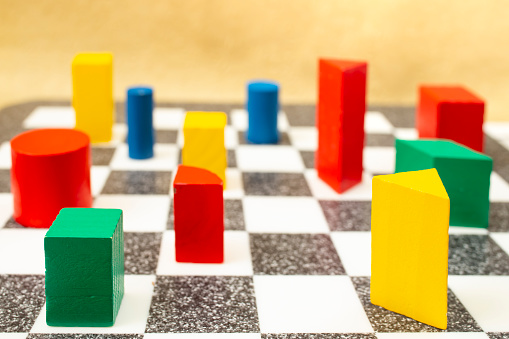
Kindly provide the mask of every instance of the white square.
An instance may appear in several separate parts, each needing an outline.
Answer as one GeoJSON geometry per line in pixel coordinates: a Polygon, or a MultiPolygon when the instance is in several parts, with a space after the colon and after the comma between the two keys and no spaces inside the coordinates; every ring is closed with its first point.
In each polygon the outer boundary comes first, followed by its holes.
{"type": "Polygon", "coordinates": [[[23,339],[27,338],[28,334],[29,333],[1,333],[1,335],[2,339],[23,339]]]}
{"type": "Polygon", "coordinates": [[[509,332],[509,276],[449,276],[448,284],[451,289],[475,320],[485,332],[509,332]]]}
{"type": "Polygon", "coordinates": [[[73,108],[69,106],[65,107],[53,106],[40,106],[35,109],[23,122],[23,126],[25,129],[42,128],[74,128],[76,123],[75,118],[75,113],[73,108]]]}
{"type": "Polygon", "coordinates": [[[396,151],[394,147],[364,147],[363,158],[364,170],[372,174],[393,174],[395,171],[396,151]]]}
{"type": "Polygon", "coordinates": [[[242,145],[236,150],[237,166],[241,171],[266,172],[301,172],[305,169],[299,151],[290,146],[274,146],[242,145]]]}
{"type": "Polygon", "coordinates": [[[443,339],[489,339],[488,334],[481,332],[473,332],[469,333],[463,332],[440,332],[436,333],[432,332],[410,333],[404,332],[406,333],[377,333],[377,338],[380,339],[443,339]]]}
{"type": "Polygon", "coordinates": [[[154,129],[171,130],[178,130],[182,128],[185,114],[185,110],[181,108],[162,108],[156,107],[153,112],[154,116],[154,129]]]}
{"type": "Polygon", "coordinates": [[[481,235],[485,235],[489,233],[487,229],[474,227],[454,226],[449,226],[449,234],[471,234],[476,235],[474,234],[481,235]]]}
{"type": "Polygon", "coordinates": [[[325,200],[342,200],[367,201],[371,200],[372,192],[372,176],[369,174],[364,172],[360,183],[352,187],[346,191],[340,194],[333,190],[329,185],[319,178],[316,170],[312,169],[307,169],[304,174],[313,196],[318,199],[325,200]]]}
{"type": "Polygon", "coordinates": [[[365,124],[364,128],[366,133],[383,134],[391,134],[393,131],[393,126],[382,113],[378,112],[367,112],[365,116],[365,124]]]}
{"type": "Polygon", "coordinates": [[[496,140],[509,140],[509,122],[493,122],[487,121],[489,122],[484,122],[483,127],[483,131],[491,137],[496,140]]]}
{"type": "Polygon", "coordinates": [[[233,128],[230,126],[226,126],[224,132],[224,137],[225,147],[228,149],[235,149],[238,145],[239,144],[238,131],[233,128]]]}
{"type": "Polygon", "coordinates": [[[371,232],[331,232],[331,238],[340,257],[342,263],[346,271],[349,276],[371,276],[371,232]]]}
{"type": "Polygon", "coordinates": [[[11,158],[11,153],[10,142],[5,142],[0,145],[0,169],[9,169],[12,167],[11,158]]]}
{"type": "Polygon", "coordinates": [[[109,167],[107,166],[92,166],[91,169],[91,186],[92,196],[95,197],[99,196],[104,186],[111,171],[109,167]]]}
{"type": "Polygon", "coordinates": [[[505,232],[492,232],[490,235],[493,240],[509,255],[509,233],[505,232]]]}
{"type": "Polygon", "coordinates": [[[273,233],[328,233],[329,229],[322,210],[317,200],[313,198],[303,197],[265,197],[248,196],[243,199],[243,207],[246,224],[246,229],[250,232],[273,233]]]}
{"type": "MultiPolygon", "coordinates": [[[[248,128],[248,112],[244,109],[233,109],[231,112],[232,126],[236,129],[240,131],[246,131],[248,128]]],[[[286,115],[283,111],[279,111],[278,116],[278,131],[287,131],[289,127],[289,123],[286,115]]]]}
{"type": "Polygon", "coordinates": [[[8,193],[0,193],[0,228],[2,228],[10,217],[13,215],[13,198],[12,194],[8,193]]]}
{"type": "Polygon", "coordinates": [[[254,276],[254,282],[261,333],[360,333],[373,332],[372,328],[349,277],[345,276],[254,276]]]}
{"type": "Polygon", "coordinates": [[[144,333],[144,339],[166,339],[164,338],[173,339],[223,339],[261,339],[261,333],[144,333]]]}
{"type": "Polygon", "coordinates": [[[500,175],[493,171],[492,171],[490,179],[489,200],[493,202],[509,202],[509,185],[500,175]]]}
{"type": "Polygon", "coordinates": [[[4,229],[0,229],[0,257],[3,258],[0,262],[0,274],[44,274],[45,270],[44,237],[48,229],[35,229],[31,228],[15,229],[4,229]]]}
{"type": "Polygon", "coordinates": [[[125,275],[124,292],[124,296],[115,323],[112,327],[51,327],[46,324],[46,304],[42,309],[31,330],[31,333],[144,333],[149,312],[156,277],[153,275],[125,275]]]}
{"type": "Polygon", "coordinates": [[[223,192],[223,197],[226,199],[238,199],[244,196],[243,182],[241,173],[238,169],[230,168],[226,168],[226,188],[223,192]]]}
{"type": "Polygon", "coordinates": [[[174,231],[164,231],[157,270],[157,275],[206,275],[239,276],[248,276],[253,275],[252,263],[251,260],[249,238],[247,232],[237,231],[224,231],[224,263],[220,264],[177,263],[175,259],[175,235],[174,231]]]}
{"type": "Polygon", "coordinates": [[[125,232],[160,232],[165,230],[169,213],[170,199],[170,195],[145,195],[141,196],[137,195],[101,195],[93,202],[93,207],[98,208],[115,208],[123,210],[123,224],[125,232]]]}
{"type": "Polygon", "coordinates": [[[396,139],[409,140],[417,140],[418,138],[418,131],[414,128],[396,128],[394,132],[394,136],[396,139]]]}
{"type": "Polygon", "coordinates": [[[110,164],[110,167],[115,170],[162,170],[173,170],[177,167],[179,152],[177,146],[169,144],[155,144],[154,149],[154,157],[142,160],[130,158],[128,154],[128,145],[124,143],[117,147],[110,164]]]}
{"type": "Polygon", "coordinates": [[[318,138],[318,133],[316,127],[293,127],[288,131],[289,137],[293,146],[300,150],[313,151],[317,150],[318,138]]]}

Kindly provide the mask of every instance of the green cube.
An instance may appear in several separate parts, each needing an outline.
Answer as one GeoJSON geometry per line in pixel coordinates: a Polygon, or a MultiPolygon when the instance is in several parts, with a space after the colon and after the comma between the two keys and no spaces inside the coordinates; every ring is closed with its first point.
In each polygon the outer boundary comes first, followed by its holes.
{"type": "Polygon", "coordinates": [[[118,313],[124,292],[124,266],[123,225],[122,210],[112,209],[77,208],[64,208],[60,212],[47,233],[44,240],[46,272],[45,280],[46,298],[46,323],[51,326],[112,326],[118,313]]]}
{"type": "Polygon", "coordinates": [[[419,140],[396,140],[396,172],[402,172],[436,168],[450,199],[450,225],[487,228],[489,219],[489,199],[490,177],[493,165],[492,159],[486,155],[449,140],[433,139],[423,139],[419,140]]]}

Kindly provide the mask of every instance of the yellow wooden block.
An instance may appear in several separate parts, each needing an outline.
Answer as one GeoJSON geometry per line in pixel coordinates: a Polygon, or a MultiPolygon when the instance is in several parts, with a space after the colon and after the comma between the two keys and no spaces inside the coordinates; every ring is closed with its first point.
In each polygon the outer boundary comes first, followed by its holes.
{"type": "Polygon", "coordinates": [[[373,177],[371,230],[372,234],[371,303],[441,329],[447,329],[447,288],[448,266],[448,234],[450,203],[449,198],[436,169],[425,170],[378,176],[373,177]]]}
{"type": "Polygon", "coordinates": [[[227,121],[227,117],[225,113],[221,112],[187,112],[184,124],[184,144],[182,154],[183,165],[204,168],[218,175],[223,180],[223,188],[227,187],[225,175],[227,164],[227,155],[224,143],[224,131],[227,121]]]}
{"type": "Polygon", "coordinates": [[[75,56],[72,63],[73,95],[72,102],[76,115],[76,129],[83,131],[89,135],[93,143],[110,141],[112,136],[112,129],[114,121],[114,105],[113,96],[112,73],[113,57],[111,53],[80,53],[75,56]]]}

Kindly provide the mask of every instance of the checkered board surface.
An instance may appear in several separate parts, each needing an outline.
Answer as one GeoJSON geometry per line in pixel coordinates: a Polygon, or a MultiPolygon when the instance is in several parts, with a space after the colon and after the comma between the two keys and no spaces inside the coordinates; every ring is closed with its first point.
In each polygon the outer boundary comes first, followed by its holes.
{"type": "Polygon", "coordinates": [[[0,114],[0,338],[200,338],[382,338],[509,338],[509,124],[486,123],[486,152],[495,159],[490,192],[492,201],[489,230],[451,227],[450,234],[448,309],[448,330],[444,332],[370,304],[370,204],[372,175],[393,173],[395,159],[394,138],[416,138],[412,108],[370,107],[366,117],[365,173],[363,183],[341,195],[336,194],[317,178],[313,163],[317,137],[313,106],[284,106],[280,117],[281,144],[270,146],[247,145],[244,140],[247,118],[242,106],[182,104],[160,105],[154,111],[157,140],[154,159],[142,161],[130,160],[125,142],[126,127],[123,121],[123,108],[118,104],[114,141],[107,145],[93,146],[92,182],[95,208],[121,208],[124,212],[125,250],[125,295],[115,325],[109,328],[76,328],[48,327],[45,322],[43,230],[22,228],[12,220],[12,198],[9,185],[10,152],[8,140],[25,129],[44,127],[73,127],[73,112],[68,103],[32,102],[6,108],[0,114]],[[181,125],[186,110],[218,110],[227,112],[229,123],[225,131],[225,141],[228,152],[227,189],[225,193],[225,263],[220,265],[182,264],[175,262],[172,202],[170,187],[180,156],[182,141],[181,125]]]}

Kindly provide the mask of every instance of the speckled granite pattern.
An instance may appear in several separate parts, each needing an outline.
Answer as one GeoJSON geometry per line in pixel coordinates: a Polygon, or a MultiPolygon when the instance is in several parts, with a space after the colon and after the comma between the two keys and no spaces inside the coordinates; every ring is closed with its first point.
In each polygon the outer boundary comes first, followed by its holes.
{"type": "Polygon", "coordinates": [[[368,108],[368,111],[374,111],[381,112],[389,121],[394,127],[399,128],[415,128],[415,122],[416,108],[412,106],[403,107],[393,106],[374,106],[370,105],[368,108]]]}
{"type": "Polygon", "coordinates": [[[313,169],[315,166],[315,152],[313,151],[300,151],[300,154],[303,161],[304,165],[306,169],[313,169]]]}
{"type": "Polygon", "coordinates": [[[242,173],[245,195],[266,196],[311,196],[311,192],[303,174],[299,173],[270,173],[248,172],[242,173]]]}
{"type": "Polygon", "coordinates": [[[227,150],[227,167],[230,168],[235,168],[237,167],[236,154],[234,150],[227,150]]]}
{"type": "Polygon", "coordinates": [[[6,222],[4,225],[4,228],[19,228],[21,229],[25,227],[21,225],[15,221],[13,217],[10,217],[6,222]]]}
{"type": "MultiPolygon", "coordinates": [[[[277,144],[274,144],[274,146],[285,146],[291,145],[291,141],[287,132],[279,132],[279,140],[277,144]]],[[[239,130],[238,135],[238,141],[240,145],[252,144],[247,141],[245,136],[245,132],[239,130]]]]}
{"type": "Polygon", "coordinates": [[[112,171],[109,176],[103,189],[102,194],[169,194],[171,179],[171,172],[167,171],[112,171]]]}
{"type": "Polygon", "coordinates": [[[501,202],[493,202],[490,204],[489,219],[489,228],[488,228],[490,232],[509,232],[509,203],[501,202]]]}
{"type": "Polygon", "coordinates": [[[393,135],[391,134],[366,134],[365,143],[366,146],[379,147],[390,147],[395,145],[395,139],[393,135]]]}
{"type": "Polygon", "coordinates": [[[261,338],[264,339],[376,339],[377,337],[373,334],[350,333],[346,334],[340,334],[318,333],[293,333],[291,334],[262,334],[261,338]]]}
{"type": "Polygon", "coordinates": [[[136,232],[124,232],[124,256],[125,274],[155,274],[158,262],[162,236],[162,233],[136,232]]]}
{"type": "Polygon", "coordinates": [[[44,275],[0,275],[0,332],[27,332],[31,329],[45,302],[44,279],[44,275]]]}
{"type": "Polygon", "coordinates": [[[155,135],[155,141],[156,143],[165,144],[175,144],[177,141],[178,131],[176,130],[156,130],[155,135]]]}
{"type": "Polygon", "coordinates": [[[454,275],[509,275],[509,255],[502,250],[488,235],[450,235],[449,248],[449,274],[454,275]]]}
{"type": "Polygon", "coordinates": [[[509,339],[509,332],[488,332],[487,334],[490,339],[509,339]]]}
{"type": "Polygon", "coordinates": [[[327,221],[331,231],[369,231],[371,223],[371,201],[329,201],[323,200],[319,202],[327,221]]]}
{"type": "Polygon", "coordinates": [[[11,181],[10,170],[0,169],[0,193],[10,193],[10,183],[11,181]]]}
{"type": "Polygon", "coordinates": [[[373,329],[377,332],[478,332],[482,331],[478,325],[463,305],[457,298],[451,290],[448,290],[448,295],[447,330],[445,331],[436,328],[419,322],[407,317],[385,309],[370,303],[370,282],[369,277],[351,277],[352,281],[373,329]]]}
{"type": "Polygon", "coordinates": [[[245,223],[243,209],[242,201],[235,199],[224,199],[224,226],[225,230],[245,230],[245,223]]]}
{"type": "Polygon", "coordinates": [[[259,332],[259,326],[252,277],[191,276],[158,276],[153,297],[146,329],[147,333],[179,332],[184,333],[216,333],[259,332]]]}
{"type": "Polygon", "coordinates": [[[109,166],[115,152],[116,148],[112,147],[93,147],[91,148],[92,160],[92,165],[97,166],[109,166]]]}
{"type": "Polygon", "coordinates": [[[29,334],[27,339],[143,339],[143,334],[29,334]]]}
{"type": "Polygon", "coordinates": [[[330,238],[328,234],[250,234],[251,255],[252,259],[254,273],[258,275],[340,275],[345,274],[345,270],[330,238]]]}
{"type": "Polygon", "coordinates": [[[504,180],[509,182],[509,150],[493,139],[489,136],[485,134],[484,143],[484,153],[489,156],[493,158],[493,171],[497,172],[504,180]]]}
{"type": "Polygon", "coordinates": [[[315,126],[316,124],[315,120],[316,114],[316,110],[315,105],[283,105],[282,108],[286,115],[290,126],[307,127],[315,126]]]}

